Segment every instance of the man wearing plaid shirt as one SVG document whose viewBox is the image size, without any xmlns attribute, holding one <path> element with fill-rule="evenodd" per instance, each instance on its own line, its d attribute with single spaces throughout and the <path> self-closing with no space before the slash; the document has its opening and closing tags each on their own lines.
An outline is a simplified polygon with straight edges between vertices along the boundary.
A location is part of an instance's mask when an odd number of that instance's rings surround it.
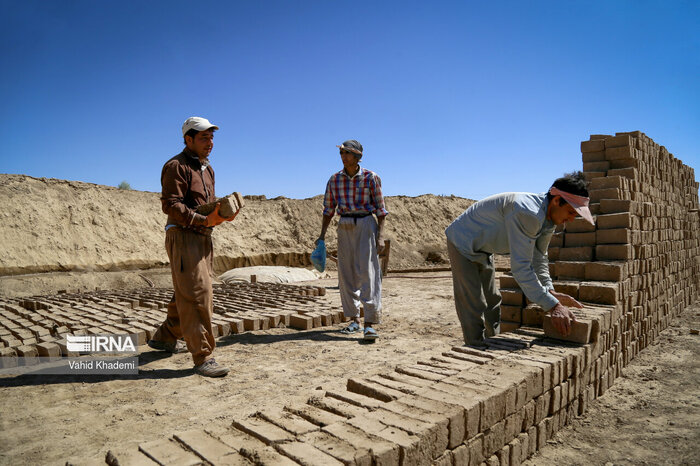
<svg viewBox="0 0 700 466">
<path fill-rule="evenodd" d="M 383 227 L 385 218 L 388 213 L 385 207 L 381 189 L 381 181 L 378 175 L 371 171 L 360 167 L 359 163 L 363 150 L 362 146 L 357 140 L 348 140 L 339 146 L 343 169 L 331 176 L 326 186 L 321 234 L 317 241 L 324 240 L 329 225 L 336 210 L 340 216 L 338 227 L 338 273 L 340 294 L 344 315 L 354 320 L 340 332 L 348 334 L 360 331 L 360 305 L 364 306 L 364 340 L 374 341 L 378 336 L 377 331 L 372 326 L 381 322 L 381 273 L 378 256 L 383 248 Z"/>
</svg>

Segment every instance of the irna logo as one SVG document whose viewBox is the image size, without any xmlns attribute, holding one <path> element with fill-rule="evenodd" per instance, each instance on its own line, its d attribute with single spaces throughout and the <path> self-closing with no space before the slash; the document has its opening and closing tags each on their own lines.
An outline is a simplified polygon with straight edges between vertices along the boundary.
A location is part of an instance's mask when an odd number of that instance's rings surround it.
<svg viewBox="0 0 700 466">
<path fill-rule="evenodd" d="M 134 336 L 130 335 L 99 335 L 81 336 L 67 335 L 67 350 L 69 351 L 82 353 L 89 352 L 123 353 L 130 352 L 136 352 L 136 348 L 134 342 Z"/>
</svg>

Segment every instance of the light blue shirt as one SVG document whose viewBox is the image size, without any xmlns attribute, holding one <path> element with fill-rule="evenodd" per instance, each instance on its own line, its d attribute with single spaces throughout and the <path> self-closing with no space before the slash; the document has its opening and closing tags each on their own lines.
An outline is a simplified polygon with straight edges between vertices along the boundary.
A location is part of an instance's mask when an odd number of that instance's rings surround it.
<svg viewBox="0 0 700 466">
<path fill-rule="evenodd" d="M 445 232 L 448 239 L 464 257 L 472 261 L 489 267 L 491 254 L 510 254 L 512 274 L 529 300 L 539 305 L 546 311 L 555 306 L 559 301 L 547 291 L 554 288 L 549 273 L 547 250 L 555 227 L 554 223 L 546 218 L 548 204 L 546 193 L 537 194 L 510 192 L 488 197 L 474 204 L 450 224 Z"/>
</svg>

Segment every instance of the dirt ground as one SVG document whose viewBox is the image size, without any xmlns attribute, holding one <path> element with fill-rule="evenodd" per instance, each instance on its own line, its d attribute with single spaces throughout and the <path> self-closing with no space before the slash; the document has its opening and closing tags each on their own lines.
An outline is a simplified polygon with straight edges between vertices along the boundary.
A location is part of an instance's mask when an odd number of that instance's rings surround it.
<svg viewBox="0 0 700 466">
<path fill-rule="evenodd" d="M 338 334 L 340 326 L 301 332 L 287 328 L 245 333 L 217 341 L 216 360 L 232 368 L 232 373 L 224 379 L 206 379 L 193 374 L 188 354 L 165 357 L 144 347 L 140 359 L 140 375 L 132 377 L 82 376 L 24 376 L 0 378 L 0 465 L 64 464 L 68 460 L 103 459 L 108 449 L 124 460 L 136 454 L 139 443 L 163 438 L 181 430 L 229 426 L 232 420 L 263 409 L 275 409 L 294 402 L 303 403 L 316 389 L 343 389 L 348 377 L 362 377 L 390 371 L 397 365 L 426 359 L 462 342 L 453 303 L 450 272 L 435 272 L 418 274 L 390 274 L 384 281 L 384 320 L 379 329 L 381 337 L 377 343 L 365 346 L 355 337 Z M 589 412 L 558 433 L 551 443 L 530 460 L 530 464 L 556 465 L 567 464 L 700 464 L 700 336 L 690 334 L 688 329 L 700 327 L 700 301 L 685 310 L 661 336 L 656 344 L 644 349 L 603 397 L 591 404 Z M 303 283 L 327 286 L 329 301 L 339 303 L 336 278 Z M 140 279 L 118 276 L 127 285 Z"/>
</svg>

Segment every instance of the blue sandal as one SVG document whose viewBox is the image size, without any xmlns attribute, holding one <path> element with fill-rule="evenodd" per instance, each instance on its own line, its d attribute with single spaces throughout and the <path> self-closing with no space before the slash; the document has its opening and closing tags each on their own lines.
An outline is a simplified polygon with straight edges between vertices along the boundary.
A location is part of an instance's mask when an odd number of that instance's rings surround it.
<svg viewBox="0 0 700 466">
<path fill-rule="evenodd" d="M 345 328 L 341 330 L 340 329 L 340 333 L 345 334 L 352 334 L 358 332 L 360 329 L 359 323 L 353 322 Z"/>
<path fill-rule="evenodd" d="M 377 339 L 378 337 L 378 333 L 371 327 L 365 326 L 364 331 L 364 335 L 363 339 L 366 341 L 373 341 Z"/>
</svg>

